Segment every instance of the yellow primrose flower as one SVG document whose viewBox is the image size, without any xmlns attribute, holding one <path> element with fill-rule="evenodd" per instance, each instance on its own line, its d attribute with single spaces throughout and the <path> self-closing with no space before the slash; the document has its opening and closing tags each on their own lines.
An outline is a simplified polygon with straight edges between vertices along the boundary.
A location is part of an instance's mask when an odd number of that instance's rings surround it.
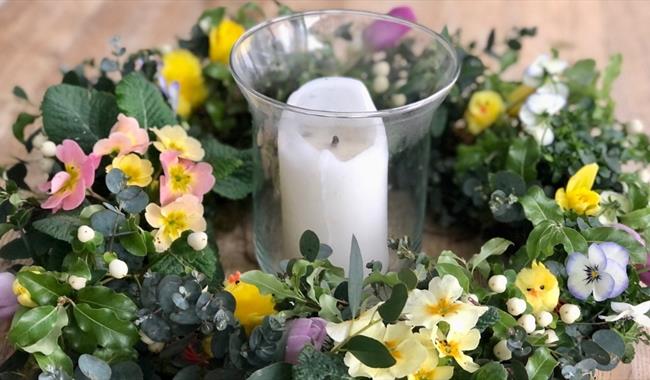
<svg viewBox="0 0 650 380">
<path fill-rule="evenodd" d="M 504 110 L 504 103 L 500 95 L 496 92 L 488 90 L 474 92 L 471 97 L 465 113 L 465 119 L 467 123 L 468 129 L 473 135 L 477 135 L 490 126 L 500 117 Z"/>
<path fill-rule="evenodd" d="M 451 356 L 465 371 L 472 373 L 481 367 L 477 364 L 473 360 L 470 356 L 465 355 L 463 351 L 470 351 L 476 349 L 480 340 L 480 332 L 476 329 L 472 329 L 468 331 L 450 329 L 446 337 L 441 331 L 437 331 L 437 336 L 435 342 L 435 346 L 441 357 Z"/>
<path fill-rule="evenodd" d="M 157 137 L 157 141 L 152 144 L 161 152 L 174 151 L 178 153 L 179 157 L 193 161 L 201 161 L 203 158 L 205 153 L 200 143 L 197 139 L 188 136 L 186 131 L 180 126 L 165 126 L 161 129 L 153 128 L 151 129 Z"/>
<path fill-rule="evenodd" d="M 364 312 L 355 319 L 345 321 L 337 323 L 327 321 L 326 330 L 329 336 L 337 343 L 343 342 L 345 340 L 349 337 L 355 335 L 368 326 L 380 322 L 382 319 L 377 310 L 381 303 Z"/>
<path fill-rule="evenodd" d="M 598 213 L 600 197 L 599 194 L 592 190 L 599 167 L 595 162 L 584 166 L 569 179 L 566 189 L 561 188 L 556 191 L 555 200 L 560 207 L 565 210 L 572 210 L 580 215 L 592 216 Z"/>
<path fill-rule="evenodd" d="M 163 66 L 160 73 L 166 84 L 170 85 L 175 82 L 179 85 L 176 110 L 179 115 L 186 118 L 191 114 L 194 109 L 203 104 L 208 94 L 202 73 L 202 66 L 200 60 L 188 50 L 182 49 L 177 49 L 164 55 L 162 59 Z"/>
<path fill-rule="evenodd" d="M 438 366 L 439 362 L 439 358 L 437 350 L 434 344 L 434 341 L 437 334 L 437 329 L 420 329 L 415 335 L 420 343 L 426 350 L 428 355 L 425 361 L 421 365 L 417 371 L 408 376 L 408 380 L 447 380 L 452 379 L 454 367 L 452 366 Z"/>
<path fill-rule="evenodd" d="M 237 23 L 229 19 L 225 19 L 216 26 L 212 28 L 209 34 L 210 58 L 213 61 L 220 62 L 224 64 L 228 64 L 230 54 L 232 47 L 236 41 L 245 31 L 244 27 Z"/>
<path fill-rule="evenodd" d="M 13 283 L 12 286 L 13 293 L 17 296 L 18 303 L 25 307 L 32 308 L 38 306 L 32 299 L 29 291 L 23 286 L 19 282 L 17 278 Z"/>
<path fill-rule="evenodd" d="M 351 352 L 345 353 L 344 362 L 348 367 L 348 373 L 354 377 L 367 377 L 377 380 L 391 380 L 408 376 L 416 371 L 427 358 L 427 352 L 412 332 L 410 326 L 403 324 L 393 324 L 386 326 L 380 322 L 363 331 L 361 335 L 370 337 L 383 343 L 389 351 L 396 362 L 393 366 L 386 368 L 372 368 L 361 363 Z"/>
<path fill-rule="evenodd" d="M 139 157 L 139 156 L 133 153 L 127 155 L 115 157 L 112 161 L 112 164 L 106 167 L 106 172 L 110 172 L 114 168 L 122 171 L 125 175 L 127 179 L 127 186 L 134 186 L 145 187 L 152 182 L 153 167 L 150 161 Z"/>
<path fill-rule="evenodd" d="M 543 311 L 550 312 L 555 308 L 558 302 L 560 292 L 557 279 L 543 264 L 533 261 L 531 268 L 525 268 L 520 271 L 516 278 L 515 284 L 525 296 L 528 303 L 532 306 L 534 315 Z"/>
<path fill-rule="evenodd" d="M 238 271 L 235 275 L 229 276 L 225 286 L 225 290 L 232 294 L 236 301 L 236 307 L 234 315 L 240 322 L 245 329 L 247 335 L 250 335 L 254 327 L 260 325 L 265 317 L 276 313 L 274 307 L 275 305 L 271 294 L 265 295 L 261 294 L 258 288 L 254 285 L 240 281 Z"/>
<path fill-rule="evenodd" d="M 196 232 L 206 231 L 206 222 L 203 217 L 204 207 L 196 196 L 190 194 L 186 194 L 178 198 L 172 202 L 162 207 L 156 204 L 152 203 L 147 206 L 145 212 L 145 218 L 150 225 L 158 230 L 154 230 L 154 244 L 157 252 L 164 252 L 171 246 L 172 242 L 179 238 L 183 232 L 190 230 Z"/>
</svg>

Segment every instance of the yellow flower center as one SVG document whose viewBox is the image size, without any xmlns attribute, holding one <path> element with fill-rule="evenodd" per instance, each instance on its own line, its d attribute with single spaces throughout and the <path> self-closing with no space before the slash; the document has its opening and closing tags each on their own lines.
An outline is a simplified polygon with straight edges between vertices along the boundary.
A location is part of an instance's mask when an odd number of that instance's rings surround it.
<svg viewBox="0 0 650 380">
<path fill-rule="evenodd" d="M 172 239 L 170 240 L 175 240 L 180 237 L 181 234 L 188 229 L 187 214 L 181 211 L 172 211 L 167 215 L 163 217 L 162 223 L 166 235 L 167 235 Z"/>
<path fill-rule="evenodd" d="M 388 341 L 384 342 L 385 346 L 387 347 L 394 359 L 399 360 L 402 358 L 402 354 L 397 348 L 397 342 L 390 340 L 392 341 Z"/>
<path fill-rule="evenodd" d="M 65 167 L 65 171 L 69 174 L 69 178 L 66 182 L 57 193 L 63 192 L 72 191 L 76 184 L 80 176 L 80 170 L 74 165 L 66 162 Z"/>
<path fill-rule="evenodd" d="M 174 192 L 180 192 L 184 193 L 188 192 L 193 179 L 191 175 L 187 172 L 183 166 L 179 164 L 180 165 L 174 165 L 170 167 L 170 185 Z"/>
<path fill-rule="evenodd" d="M 413 376 L 415 380 L 434 380 L 435 378 L 435 368 L 431 369 L 421 369 L 416 372 Z"/>
<path fill-rule="evenodd" d="M 427 305 L 427 312 L 431 315 L 439 315 L 445 317 L 450 314 L 456 314 L 459 308 L 460 308 L 460 304 L 451 301 L 447 298 L 440 299 L 437 304 L 431 304 Z"/>
<path fill-rule="evenodd" d="M 454 357 L 459 356 L 460 352 L 457 342 L 450 342 L 446 340 L 438 340 L 437 343 L 438 348 L 441 353 L 445 356 L 450 356 Z"/>
</svg>

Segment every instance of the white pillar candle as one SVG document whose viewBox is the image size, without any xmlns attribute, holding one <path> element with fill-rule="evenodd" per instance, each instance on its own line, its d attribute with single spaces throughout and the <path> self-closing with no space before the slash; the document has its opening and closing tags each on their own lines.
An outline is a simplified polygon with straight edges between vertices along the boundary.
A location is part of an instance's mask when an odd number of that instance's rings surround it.
<svg viewBox="0 0 650 380">
<path fill-rule="evenodd" d="M 374 260 L 380 261 L 386 269 L 388 265 L 387 232 L 387 194 L 388 146 L 385 128 L 381 118 L 347 118 L 319 117 L 285 110 L 278 125 L 278 151 L 284 246 L 287 255 L 299 256 L 299 240 L 303 232 L 308 229 L 313 230 L 323 243 L 330 245 L 334 251 L 329 260 L 335 265 L 348 269 L 352 235 L 358 239 L 364 263 Z M 290 96 L 287 103 L 302 108 L 325 111 L 354 112 L 377 111 L 365 84 L 355 79 L 342 77 L 327 77 L 313 80 L 303 85 Z"/>
</svg>

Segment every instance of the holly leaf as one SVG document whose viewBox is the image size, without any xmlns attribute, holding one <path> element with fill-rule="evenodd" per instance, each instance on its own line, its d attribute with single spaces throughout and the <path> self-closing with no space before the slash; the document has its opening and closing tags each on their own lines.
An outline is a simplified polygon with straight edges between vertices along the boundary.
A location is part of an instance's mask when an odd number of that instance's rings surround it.
<svg viewBox="0 0 650 380">
<path fill-rule="evenodd" d="M 78 325 L 81 330 L 94 336 L 100 346 L 110 348 L 124 348 L 133 346 L 138 341 L 139 337 L 137 329 L 132 322 L 121 320 L 117 316 L 112 310 L 105 308 L 94 308 L 87 304 L 83 303 L 78 303 L 73 307 L 73 312 Z"/>
<path fill-rule="evenodd" d="M 117 99 L 117 107 L 125 114 L 137 119 L 140 127 L 147 129 L 154 127 L 162 127 L 166 125 L 174 125 L 177 121 L 173 111 L 169 106 L 156 86 L 139 73 L 135 72 L 128 75 L 117 84 L 115 92 Z"/>
</svg>

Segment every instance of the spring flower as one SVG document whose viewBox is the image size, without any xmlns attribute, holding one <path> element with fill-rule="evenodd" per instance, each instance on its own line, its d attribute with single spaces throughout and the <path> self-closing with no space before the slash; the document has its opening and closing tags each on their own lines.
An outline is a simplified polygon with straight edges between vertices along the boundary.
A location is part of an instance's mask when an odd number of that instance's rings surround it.
<svg viewBox="0 0 650 380">
<path fill-rule="evenodd" d="M 567 286 L 571 294 L 578 299 L 585 301 L 592 293 L 596 302 L 619 296 L 628 286 L 629 281 L 626 270 L 629 259 L 629 253 L 621 246 L 611 241 L 599 244 L 595 243 L 589 246 L 588 255 L 576 252 L 569 255 L 566 264 L 566 269 L 568 276 Z"/>
<path fill-rule="evenodd" d="M 328 322 L 326 329 L 327 332 L 334 342 L 338 343 L 342 342 L 349 337 L 355 335 L 368 326 L 368 325 L 375 324 L 383 320 L 377 311 L 379 304 L 378 304 L 362 313 L 356 318 L 338 323 Z"/>
<path fill-rule="evenodd" d="M 160 199 L 162 206 L 185 194 L 194 194 L 199 200 L 203 200 L 203 195 L 210 191 L 214 185 L 215 179 L 212 173 L 212 167 L 207 163 L 202 162 L 197 163 L 184 159 L 179 159 L 178 152 L 172 151 L 166 151 L 160 155 L 160 161 L 163 169 L 164 175 L 160 177 Z"/>
<path fill-rule="evenodd" d="M 441 357 L 451 356 L 465 371 L 472 373 L 479 369 L 480 366 L 474 362 L 472 358 L 464 353 L 464 351 L 470 351 L 477 348 L 480 340 L 480 333 L 478 329 L 464 330 L 458 330 L 451 328 L 446 336 L 439 330 L 435 341 L 435 345 Z"/>
<path fill-rule="evenodd" d="M 293 364 L 298 364 L 298 357 L 303 348 L 308 344 L 314 346 L 315 350 L 320 350 L 327 336 L 326 328 L 327 321 L 321 318 L 316 317 L 312 318 L 299 318 L 288 321 L 286 328 L 287 334 L 284 361 Z"/>
<path fill-rule="evenodd" d="M 135 118 L 126 116 L 123 114 L 119 114 L 117 123 L 112 127 L 108 138 L 101 139 L 94 144 L 93 151 L 94 154 L 100 156 L 112 154 L 123 155 L 133 152 L 143 154 L 146 152 L 149 142 L 147 131 L 139 126 L 138 122 Z"/>
<path fill-rule="evenodd" d="M 584 166 L 569 179 L 566 189 L 561 188 L 556 191 L 555 198 L 557 204 L 564 210 L 572 210 L 578 214 L 590 216 L 597 214 L 599 210 L 599 206 L 600 198 L 599 194 L 592 190 L 599 167 L 595 162 Z"/>
<path fill-rule="evenodd" d="M 437 333 L 437 329 L 432 330 L 428 329 L 420 329 L 415 335 L 421 345 L 426 349 L 427 355 L 425 360 L 416 371 L 408 376 L 408 380 L 448 380 L 452 378 L 454 369 L 454 366 L 439 366 L 439 360 L 438 353 L 435 347 L 434 342 Z"/>
<path fill-rule="evenodd" d="M 629 200 L 623 194 L 612 191 L 603 191 L 600 195 L 601 214 L 597 217 L 600 223 L 607 226 L 611 226 L 618 222 L 618 217 L 626 214 L 631 211 L 631 206 Z"/>
<path fill-rule="evenodd" d="M 18 304 L 17 298 L 12 289 L 13 284 L 16 278 L 12 273 L 8 272 L 0 272 L 0 320 L 4 320 L 11 319 L 17 308 Z"/>
<path fill-rule="evenodd" d="M 21 305 L 25 307 L 32 308 L 38 306 L 32 299 L 29 291 L 16 279 L 12 283 L 12 290 L 14 294 L 17 298 L 17 302 Z"/>
<path fill-rule="evenodd" d="M 549 120 L 551 116 L 558 114 L 567 103 L 568 89 L 564 84 L 558 83 L 549 83 L 549 84 L 539 88 L 535 93 L 529 96 L 519 112 L 519 118 L 521 121 L 523 130 L 534 138 L 539 144 L 544 146 L 552 144 L 554 140 L 554 133 Z"/>
<path fill-rule="evenodd" d="M 230 53 L 233 46 L 237 40 L 245 31 L 243 26 L 227 18 L 222 20 L 219 24 L 211 29 L 209 35 L 209 55 L 211 61 L 219 62 L 224 64 L 228 64 Z"/>
<path fill-rule="evenodd" d="M 183 196 L 168 204 L 162 207 L 152 203 L 146 207 L 145 218 L 150 225 L 157 229 L 154 233 L 154 244 L 157 252 L 163 252 L 169 248 L 172 242 L 179 238 L 184 231 L 205 231 L 206 227 L 206 223 L 203 217 L 203 207 L 200 201 L 193 195 L 188 195 Z"/>
<path fill-rule="evenodd" d="M 427 351 L 411 331 L 411 327 L 404 324 L 393 324 L 386 326 L 382 323 L 376 323 L 360 334 L 370 337 L 383 343 L 386 347 L 396 362 L 393 366 L 386 368 L 372 368 L 365 365 L 349 352 L 344 356 L 344 362 L 348 367 L 348 373 L 354 377 L 367 377 L 377 380 L 391 380 L 404 377 L 417 371 L 420 366 L 427 358 Z"/>
<path fill-rule="evenodd" d="M 153 167 L 150 161 L 139 157 L 137 154 L 132 153 L 127 155 L 114 157 L 111 164 L 105 168 L 107 172 L 115 168 L 121 170 L 127 178 L 127 186 L 134 186 L 145 187 L 152 182 Z"/>
<path fill-rule="evenodd" d="M 515 284 L 525 296 L 527 301 L 532 307 L 534 313 L 538 313 L 542 311 L 552 311 L 556 306 L 558 302 L 560 290 L 559 290 L 557 278 L 541 263 L 534 261 L 530 268 L 524 268 L 518 273 Z"/>
<path fill-rule="evenodd" d="M 65 170 L 56 173 L 50 182 L 43 184 L 41 188 L 49 192 L 50 196 L 46 201 L 42 203 L 41 207 L 45 209 L 51 209 L 55 212 L 61 209 L 66 210 L 73 210 L 83 203 L 85 196 L 85 191 L 92 186 L 94 182 L 95 172 L 99 164 L 99 157 L 93 154 L 86 156 L 82 150 L 76 142 L 72 140 L 66 139 L 56 148 L 56 156 L 64 165 Z"/>
<path fill-rule="evenodd" d="M 405 34 L 409 32 L 410 28 L 411 27 L 390 21 L 374 21 L 368 28 L 364 30 L 363 37 L 374 50 L 384 50 L 395 46 Z M 402 6 L 400 7 L 395 7 L 388 12 L 388 15 L 409 21 L 414 22 L 417 20 L 414 12 L 409 6 Z"/>
<path fill-rule="evenodd" d="M 650 318 L 646 315 L 650 310 L 650 301 L 646 301 L 635 306 L 627 303 L 619 302 L 611 302 L 610 307 L 618 315 L 603 316 L 599 316 L 599 318 L 608 322 L 614 322 L 622 319 L 627 320 L 632 320 L 641 326 L 646 328 L 650 328 Z"/>
<path fill-rule="evenodd" d="M 528 86 L 533 87 L 537 87 L 542 84 L 545 75 L 549 75 L 555 77 L 563 73 L 568 66 L 568 62 L 556 58 L 552 58 L 547 54 L 542 54 L 535 59 L 531 65 L 526 68 L 523 77 L 523 83 Z"/>
<path fill-rule="evenodd" d="M 500 95 L 496 92 L 488 90 L 474 92 L 472 95 L 465 113 L 465 118 L 469 132 L 474 135 L 478 135 L 484 130 L 490 127 L 501 115 L 505 108 L 503 100 Z"/>
<path fill-rule="evenodd" d="M 161 129 L 153 128 L 152 130 L 157 137 L 157 141 L 152 144 L 162 153 L 169 151 L 177 152 L 180 158 L 182 158 L 193 161 L 201 161 L 203 158 L 205 153 L 200 143 L 197 139 L 188 136 L 186 131 L 180 126 L 166 126 Z"/>
<path fill-rule="evenodd" d="M 535 92 L 535 88 L 524 85 L 520 85 L 513 90 L 507 95 L 508 113 L 511 116 L 516 117 L 518 114 L 522 106 L 528 97 L 530 95 Z"/>
<path fill-rule="evenodd" d="M 458 299 L 462 296 L 463 290 L 458 281 L 453 275 L 446 275 L 442 277 L 435 277 L 430 281 L 428 290 L 414 289 L 410 294 L 403 310 L 412 326 L 423 326 L 427 328 L 433 328 L 439 321 L 444 321 L 454 328 L 459 330 L 472 328 L 477 322 L 479 317 L 487 311 L 488 307 L 477 306 L 467 303 L 463 303 Z"/>
<path fill-rule="evenodd" d="M 164 55 L 162 59 L 162 68 L 160 71 L 160 81 L 163 85 L 164 92 L 169 92 L 170 87 L 177 86 L 177 98 L 175 104 L 172 104 L 179 115 L 184 118 L 189 117 L 194 109 L 203 104 L 208 94 L 202 73 L 201 61 L 188 50 L 182 49 L 177 49 Z"/>
<path fill-rule="evenodd" d="M 236 301 L 236 307 L 234 315 L 238 319 L 249 336 L 254 327 L 260 325 L 265 317 L 275 313 L 274 307 L 275 305 L 271 294 L 265 295 L 261 294 L 258 288 L 254 285 L 240 281 L 239 271 L 229 277 L 225 286 L 225 290 L 233 295 Z"/>
</svg>

